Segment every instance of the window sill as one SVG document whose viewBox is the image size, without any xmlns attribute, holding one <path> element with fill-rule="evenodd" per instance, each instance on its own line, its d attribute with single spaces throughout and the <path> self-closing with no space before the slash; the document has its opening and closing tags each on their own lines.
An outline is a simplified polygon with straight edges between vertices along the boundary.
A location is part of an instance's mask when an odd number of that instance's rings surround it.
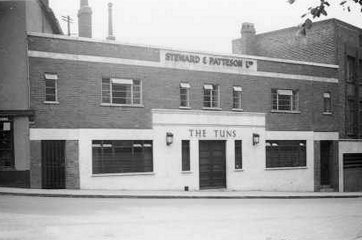
<svg viewBox="0 0 362 240">
<path fill-rule="evenodd" d="M 60 103 L 57 101 L 43 101 L 44 104 L 53 104 L 57 105 Z"/>
<path fill-rule="evenodd" d="M 137 172 L 135 173 L 111 173 L 97 174 L 93 174 L 90 176 L 95 177 L 101 177 L 118 176 L 129 176 L 146 175 L 155 175 L 155 173 L 153 172 Z"/>
<path fill-rule="evenodd" d="M 334 114 L 331 112 L 324 112 L 321 114 L 325 115 L 329 115 L 329 116 Z"/>
<path fill-rule="evenodd" d="M 244 172 L 244 169 L 235 169 L 232 171 L 237 172 Z"/>
<path fill-rule="evenodd" d="M 104 103 L 99 104 L 102 106 L 109 107 L 126 107 L 139 108 L 143 108 L 144 106 L 145 105 L 139 104 L 135 105 L 131 104 L 116 104 Z"/>
<path fill-rule="evenodd" d="M 272 113 L 279 113 L 294 114 L 299 114 L 302 112 L 300 111 L 294 111 L 280 110 L 271 110 Z"/>
<path fill-rule="evenodd" d="M 232 108 L 232 111 L 241 112 L 245 110 L 237 108 Z"/>
<path fill-rule="evenodd" d="M 193 174 L 193 172 L 191 171 L 181 171 L 182 174 Z"/>
<path fill-rule="evenodd" d="M 214 107 L 216 108 L 208 107 L 204 107 L 201 109 L 206 110 L 219 111 L 223 110 L 222 109 L 222 108 L 217 107 L 219 108 Z"/>
<path fill-rule="evenodd" d="M 183 109 L 188 110 L 192 108 L 190 107 L 188 107 L 180 106 L 179 109 Z"/>
<path fill-rule="evenodd" d="M 266 168 L 264 169 L 268 171 L 277 170 L 295 170 L 304 169 L 308 169 L 308 167 L 304 166 L 302 167 L 282 167 L 270 168 Z"/>
</svg>

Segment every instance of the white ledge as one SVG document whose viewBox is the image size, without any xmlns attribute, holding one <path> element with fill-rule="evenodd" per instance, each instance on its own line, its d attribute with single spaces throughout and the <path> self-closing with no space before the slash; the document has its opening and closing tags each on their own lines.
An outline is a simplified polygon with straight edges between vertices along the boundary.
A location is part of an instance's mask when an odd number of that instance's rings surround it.
<svg viewBox="0 0 362 240">
<path fill-rule="evenodd" d="M 137 173 L 113 173 L 97 174 L 93 174 L 90 176 L 95 177 L 103 177 L 120 176 L 129 176 L 146 175 L 155 175 L 155 173 L 153 172 L 139 172 Z"/>
<path fill-rule="evenodd" d="M 308 169 L 308 167 L 304 166 L 306 167 L 283 167 L 269 168 L 265 168 L 265 170 L 269 171 L 269 170 L 273 171 L 271 170 L 297 170 L 304 169 Z"/>
</svg>

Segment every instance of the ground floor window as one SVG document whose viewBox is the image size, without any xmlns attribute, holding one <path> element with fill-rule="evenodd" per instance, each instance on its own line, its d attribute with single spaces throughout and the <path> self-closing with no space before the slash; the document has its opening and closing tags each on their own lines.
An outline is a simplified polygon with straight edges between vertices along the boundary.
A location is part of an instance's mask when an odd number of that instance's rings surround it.
<svg viewBox="0 0 362 240">
<path fill-rule="evenodd" d="M 126 173 L 149 172 L 153 172 L 153 145 L 152 140 L 92 140 L 93 170 L 93 174 L 110 173 Z"/>
<path fill-rule="evenodd" d="M 235 140 L 235 169 L 242 169 L 242 141 L 240 140 Z"/>
<path fill-rule="evenodd" d="M 182 171 L 190 171 L 190 141 L 188 140 L 182 140 Z"/>
<path fill-rule="evenodd" d="M 6 117 L 0 117 L 0 169 L 10 169 L 14 168 L 14 162 L 13 143 L 13 137 L 12 120 Z"/>
<path fill-rule="evenodd" d="M 292 141 L 282 140 L 275 141 L 273 140 L 267 140 L 266 143 L 266 168 L 293 167 L 306 167 L 306 141 L 298 141 L 290 140 Z"/>
</svg>

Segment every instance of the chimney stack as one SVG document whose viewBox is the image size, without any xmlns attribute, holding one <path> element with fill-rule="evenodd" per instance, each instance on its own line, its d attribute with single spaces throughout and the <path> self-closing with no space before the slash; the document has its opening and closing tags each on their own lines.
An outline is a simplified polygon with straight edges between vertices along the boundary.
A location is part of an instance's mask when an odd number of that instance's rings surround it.
<svg viewBox="0 0 362 240">
<path fill-rule="evenodd" d="M 88 0 L 80 0 L 80 8 L 78 12 L 78 25 L 79 37 L 84 37 L 91 38 L 92 36 L 92 11 L 90 7 L 88 5 Z"/>
<path fill-rule="evenodd" d="M 254 51 L 254 47 L 255 33 L 256 33 L 255 28 L 253 23 L 244 22 L 243 24 L 242 22 L 241 35 L 241 54 L 252 55 Z"/>
<path fill-rule="evenodd" d="M 115 36 L 113 34 L 113 25 L 112 8 L 112 4 L 110 1 L 108 4 L 108 35 L 106 39 L 109 40 L 115 40 Z"/>
<path fill-rule="evenodd" d="M 255 32 L 256 34 L 255 28 L 253 23 L 249 23 L 245 22 L 243 24 L 242 22 L 241 34 L 241 38 L 233 40 L 232 43 L 232 52 L 235 54 L 240 54 L 251 55 L 255 54 L 254 52 Z"/>
</svg>

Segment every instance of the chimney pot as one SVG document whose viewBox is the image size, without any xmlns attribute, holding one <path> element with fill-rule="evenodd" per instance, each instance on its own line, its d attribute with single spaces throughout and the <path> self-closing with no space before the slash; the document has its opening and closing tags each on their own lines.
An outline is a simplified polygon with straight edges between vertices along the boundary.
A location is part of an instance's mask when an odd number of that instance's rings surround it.
<svg viewBox="0 0 362 240">
<path fill-rule="evenodd" d="M 90 7 L 88 5 L 88 0 L 81 0 L 80 3 L 80 8 L 78 12 L 78 26 L 79 36 L 82 37 L 86 37 L 91 38 L 92 36 L 92 11 Z"/>
<path fill-rule="evenodd" d="M 113 24 L 112 7 L 113 5 L 110 1 L 108 4 L 108 35 L 106 39 L 109 40 L 115 40 L 115 36 L 113 34 Z"/>
</svg>

